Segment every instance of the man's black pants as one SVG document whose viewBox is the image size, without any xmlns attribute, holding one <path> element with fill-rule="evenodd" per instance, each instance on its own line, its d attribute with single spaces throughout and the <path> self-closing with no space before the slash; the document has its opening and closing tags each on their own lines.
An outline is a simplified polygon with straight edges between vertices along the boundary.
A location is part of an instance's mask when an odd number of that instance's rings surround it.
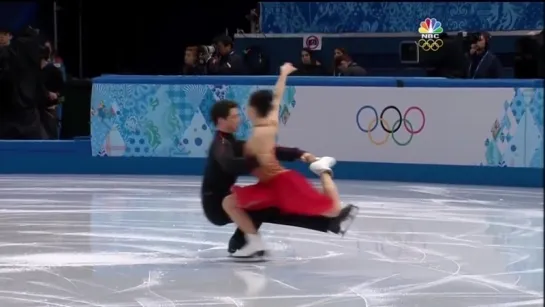
<svg viewBox="0 0 545 307">
<path fill-rule="evenodd" d="M 260 227 L 262 223 L 267 223 L 284 225 L 298 227 L 323 232 L 328 232 L 332 218 L 317 216 L 289 215 L 283 214 L 276 208 L 267 208 L 267 209 L 252 211 L 246 211 L 252 220 L 256 228 Z M 210 195 L 202 198 L 202 203 L 205 214 L 208 220 L 212 223 L 218 226 L 222 226 L 232 222 L 225 212 L 222 207 L 222 202 L 224 197 L 217 197 Z M 238 228 L 236 232 L 240 232 Z"/>
</svg>

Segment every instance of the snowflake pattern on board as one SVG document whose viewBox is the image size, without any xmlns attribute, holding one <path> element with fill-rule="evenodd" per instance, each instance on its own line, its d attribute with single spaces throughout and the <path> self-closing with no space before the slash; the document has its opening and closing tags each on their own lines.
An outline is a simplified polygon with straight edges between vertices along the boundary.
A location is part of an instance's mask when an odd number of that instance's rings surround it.
<svg viewBox="0 0 545 307">
<path fill-rule="evenodd" d="M 207 153 L 208 146 L 215 129 L 210 117 L 211 108 L 217 101 L 225 99 L 236 101 L 240 105 L 241 123 L 236 135 L 239 139 L 247 139 L 251 132 L 251 124 L 246 116 L 246 106 L 251 93 L 259 89 L 272 89 L 272 86 L 225 85 L 171 84 L 147 84 L 143 85 L 105 84 L 97 84 L 93 89 L 91 114 L 92 144 L 92 152 L 94 156 L 108 155 L 103 144 L 118 143 L 115 153 L 119 154 L 123 148 L 125 156 L 138 157 L 204 157 Z M 295 97 L 295 87 L 288 86 L 282 102 L 283 122 L 288 121 L 292 109 L 296 106 Z M 115 125 L 115 137 L 112 138 L 112 126 Z"/>
</svg>

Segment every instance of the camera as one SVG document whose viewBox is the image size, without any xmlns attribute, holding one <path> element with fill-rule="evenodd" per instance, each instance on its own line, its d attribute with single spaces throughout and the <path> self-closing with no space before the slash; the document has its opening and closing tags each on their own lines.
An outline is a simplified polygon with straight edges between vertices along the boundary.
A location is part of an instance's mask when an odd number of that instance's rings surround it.
<svg viewBox="0 0 545 307">
<path fill-rule="evenodd" d="M 205 64 L 213 57 L 217 50 L 216 46 L 214 45 L 202 45 L 198 47 L 197 51 L 200 64 Z"/>
</svg>

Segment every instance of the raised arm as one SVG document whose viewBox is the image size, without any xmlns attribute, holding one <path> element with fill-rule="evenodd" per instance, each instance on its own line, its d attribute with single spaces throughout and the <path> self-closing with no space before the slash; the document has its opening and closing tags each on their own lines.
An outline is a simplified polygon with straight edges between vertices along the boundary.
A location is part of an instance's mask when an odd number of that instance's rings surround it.
<svg viewBox="0 0 545 307">
<path fill-rule="evenodd" d="M 273 108 L 268 117 L 269 121 L 277 123 L 278 122 L 280 105 L 283 97 L 287 79 L 288 75 L 297 70 L 291 63 L 284 63 L 280 68 L 280 74 L 275 86 L 273 100 Z"/>
</svg>

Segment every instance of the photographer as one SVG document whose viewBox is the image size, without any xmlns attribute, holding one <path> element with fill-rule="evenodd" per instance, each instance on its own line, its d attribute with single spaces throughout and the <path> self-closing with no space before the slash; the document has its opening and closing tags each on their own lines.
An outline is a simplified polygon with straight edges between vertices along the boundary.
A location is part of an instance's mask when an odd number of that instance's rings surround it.
<svg viewBox="0 0 545 307">
<path fill-rule="evenodd" d="M 492 79 L 502 77 L 502 65 L 498 58 L 489 50 L 490 44 L 490 35 L 486 32 L 485 32 L 474 35 L 469 54 L 468 78 L 472 79 L 483 78 Z"/>
<path fill-rule="evenodd" d="M 233 42 L 231 38 L 227 36 L 221 36 L 215 40 L 217 50 L 210 60 L 207 66 L 209 74 L 230 75 L 242 75 L 246 74 L 246 68 L 242 57 L 235 53 L 233 49 Z"/>
<path fill-rule="evenodd" d="M 355 62 L 352 59 L 349 55 L 345 54 L 340 56 L 335 57 L 335 68 L 337 66 L 338 76 L 366 76 L 367 74 L 366 70 Z"/>
<path fill-rule="evenodd" d="M 41 101 L 38 90 L 40 85 L 40 40 L 37 30 L 28 27 L 19 37 L 12 39 L 8 31 L 3 31 L 0 39 L 2 43 L 0 63 L 1 70 L 0 83 L 0 139 L 18 139 L 22 140 L 43 139 L 45 135 L 41 126 L 38 105 Z"/>
</svg>

